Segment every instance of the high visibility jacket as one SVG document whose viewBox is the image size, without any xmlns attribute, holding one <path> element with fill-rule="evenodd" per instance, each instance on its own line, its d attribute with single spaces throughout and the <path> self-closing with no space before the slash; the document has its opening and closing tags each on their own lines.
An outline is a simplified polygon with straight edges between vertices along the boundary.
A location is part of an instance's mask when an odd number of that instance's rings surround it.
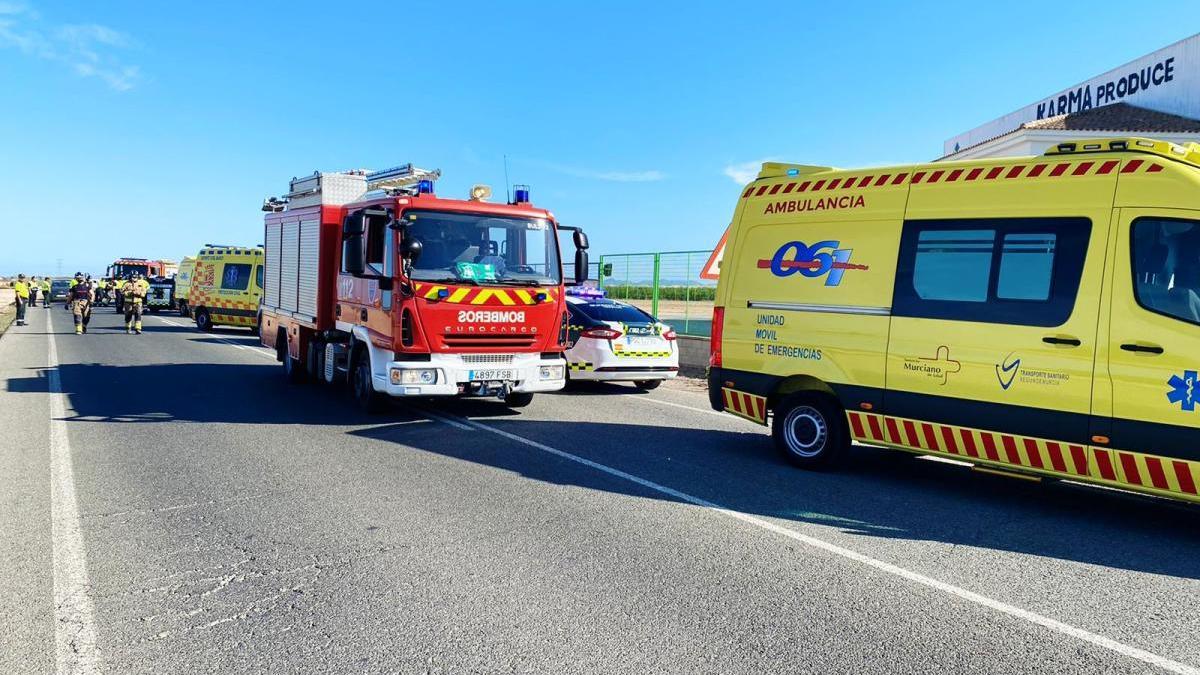
<svg viewBox="0 0 1200 675">
<path fill-rule="evenodd" d="M 30 296 L 29 286 L 26 282 L 16 281 L 13 286 L 17 296 L 24 299 L 28 299 Z"/>
<path fill-rule="evenodd" d="M 41 290 L 47 294 L 51 289 L 51 285 L 48 280 L 44 280 L 41 284 Z"/>
</svg>

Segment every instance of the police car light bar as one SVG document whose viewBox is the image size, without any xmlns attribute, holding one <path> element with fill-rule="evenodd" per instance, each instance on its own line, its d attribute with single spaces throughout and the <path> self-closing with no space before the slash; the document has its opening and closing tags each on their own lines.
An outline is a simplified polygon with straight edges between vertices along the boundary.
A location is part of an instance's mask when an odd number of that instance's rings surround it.
<svg viewBox="0 0 1200 675">
<path fill-rule="evenodd" d="M 607 293 L 602 289 L 586 286 L 572 286 L 565 289 L 566 295 L 583 298 L 605 298 Z"/>
</svg>

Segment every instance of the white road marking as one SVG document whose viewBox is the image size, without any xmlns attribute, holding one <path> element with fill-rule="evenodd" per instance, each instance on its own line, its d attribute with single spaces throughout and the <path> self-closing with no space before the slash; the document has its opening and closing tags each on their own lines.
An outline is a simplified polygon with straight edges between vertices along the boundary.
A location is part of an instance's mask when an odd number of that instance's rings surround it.
<svg viewBox="0 0 1200 675">
<path fill-rule="evenodd" d="M 653 398 L 643 394 L 620 394 L 629 399 L 640 402 L 657 404 L 675 407 L 697 412 L 715 415 L 731 419 L 743 419 L 733 415 L 709 409 L 704 409 Z M 748 420 L 741 420 L 749 423 L 754 424 Z"/>
<path fill-rule="evenodd" d="M 732 518 L 804 544 L 859 563 L 891 575 L 938 590 L 958 598 L 1043 627 L 1168 671 L 1185 675 L 1200 675 L 1200 669 L 1068 624 L 1063 622 L 871 557 L 853 550 L 792 530 L 756 516 L 724 507 L 719 504 L 665 486 L 626 472 L 497 428 L 466 418 L 450 419 L 427 412 L 432 417 L 457 427 L 467 426 L 472 430 L 486 431 L 561 458 L 572 461 L 721 515 Z"/>
<path fill-rule="evenodd" d="M 100 661 L 97 647 L 93 605 L 87 571 L 85 550 L 73 473 L 72 457 L 67 428 L 67 403 L 62 388 L 56 344 L 50 312 L 46 312 L 48 351 L 50 418 L 49 448 L 50 452 L 53 582 L 57 674 L 100 673 Z"/>
<path fill-rule="evenodd" d="M 264 348 L 250 347 L 211 334 L 212 338 L 218 341 L 235 347 L 241 350 L 248 351 L 257 355 L 275 360 L 276 356 Z M 177 327 L 186 328 L 191 328 L 191 326 L 162 317 L 150 315 L 151 317 Z"/>
</svg>

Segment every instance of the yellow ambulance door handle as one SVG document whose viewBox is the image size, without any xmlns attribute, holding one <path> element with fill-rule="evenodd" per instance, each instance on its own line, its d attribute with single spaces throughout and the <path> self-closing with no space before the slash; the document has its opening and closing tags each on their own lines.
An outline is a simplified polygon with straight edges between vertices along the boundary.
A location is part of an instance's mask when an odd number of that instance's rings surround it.
<svg viewBox="0 0 1200 675">
<path fill-rule="evenodd" d="M 1121 343 L 1120 348 L 1125 351 L 1155 355 L 1160 355 L 1164 353 L 1163 347 L 1156 344 L 1144 342 Z"/>
<path fill-rule="evenodd" d="M 1073 347 L 1078 347 L 1082 345 L 1082 341 L 1077 337 L 1066 335 L 1054 335 L 1042 337 L 1042 342 L 1058 346 Z"/>
</svg>

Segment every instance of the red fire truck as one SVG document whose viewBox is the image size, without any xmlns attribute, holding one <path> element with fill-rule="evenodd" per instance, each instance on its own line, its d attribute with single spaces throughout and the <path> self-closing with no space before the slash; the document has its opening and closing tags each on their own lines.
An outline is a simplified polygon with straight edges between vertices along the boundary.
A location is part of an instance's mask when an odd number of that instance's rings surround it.
<svg viewBox="0 0 1200 675">
<path fill-rule="evenodd" d="M 348 383 L 359 405 L 369 411 L 379 411 L 387 397 L 496 396 L 514 408 L 529 404 L 534 393 L 558 390 L 565 385 L 566 320 L 558 232 L 573 231 L 576 277 L 583 280 L 587 272 L 587 237 L 580 229 L 558 225 L 550 212 L 530 204 L 528 187 L 517 186 L 510 204 L 490 203 L 488 186 L 476 185 L 466 200 L 436 197 L 433 184 L 441 174 L 407 165 L 380 172 L 357 171 L 320 173 L 292 179 L 285 197 L 266 199 L 264 288 L 261 325 L 261 343 L 274 350 L 289 379 Z"/>
</svg>

